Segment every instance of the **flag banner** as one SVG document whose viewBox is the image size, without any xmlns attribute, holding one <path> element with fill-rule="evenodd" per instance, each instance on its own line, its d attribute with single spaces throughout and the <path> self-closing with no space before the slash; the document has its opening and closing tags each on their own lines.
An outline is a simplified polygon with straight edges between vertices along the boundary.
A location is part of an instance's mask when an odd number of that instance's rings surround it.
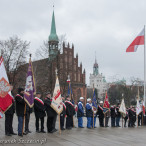
<svg viewBox="0 0 146 146">
<path fill-rule="evenodd" d="M 122 114 L 126 115 L 126 111 L 127 113 L 125 104 L 124 99 L 122 99 L 121 104 L 119 110 L 119 112 L 124 113 Z"/>
<path fill-rule="evenodd" d="M 126 50 L 126 52 L 136 52 L 139 45 L 144 45 L 144 36 L 145 30 L 143 27 L 143 29 L 139 34 L 129 46 Z"/>
<path fill-rule="evenodd" d="M 34 100 L 35 88 L 35 82 L 33 73 L 33 69 L 31 59 L 30 57 L 29 63 L 27 75 L 26 82 L 25 90 L 24 99 L 30 108 L 32 108 L 34 104 Z"/>
<path fill-rule="evenodd" d="M 105 113 L 109 110 L 110 106 L 109 108 L 109 103 L 107 93 L 106 91 L 106 94 L 103 106 L 103 112 Z"/>
<path fill-rule="evenodd" d="M 137 115 L 138 115 L 142 112 L 142 108 L 139 102 L 139 99 L 137 99 L 136 114 Z"/>
<path fill-rule="evenodd" d="M 56 82 L 54 90 L 53 95 L 51 106 L 59 115 L 61 113 L 63 109 L 63 105 L 61 95 L 59 82 L 58 75 L 56 78 Z"/>
<path fill-rule="evenodd" d="M 143 115 L 145 115 L 145 109 L 144 100 L 142 103 Z"/>
<path fill-rule="evenodd" d="M 4 64 L 3 57 L 0 57 L 0 117 L 2 118 L 3 113 L 5 113 L 9 108 L 10 106 L 11 108 L 13 98 L 11 94 L 11 89 L 12 89 L 9 83 L 9 82 L 6 71 Z"/>
<path fill-rule="evenodd" d="M 92 107 L 96 108 L 97 110 L 97 102 L 96 97 L 95 90 L 94 90 L 92 103 Z"/>
</svg>

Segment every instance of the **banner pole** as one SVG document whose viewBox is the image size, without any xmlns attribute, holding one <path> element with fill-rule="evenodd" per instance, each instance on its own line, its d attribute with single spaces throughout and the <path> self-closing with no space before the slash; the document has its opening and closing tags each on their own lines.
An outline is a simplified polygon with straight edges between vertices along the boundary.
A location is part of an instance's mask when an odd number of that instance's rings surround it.
<svg viewBox="0 0 146 146">
<path fill-rule="evenodd" d="M 145 24 L 144 27 L 144 98 L 143 96 L 144 100 L 144 107 L 145 105 Z"/>
<path fill-rule="evenodd" d="M 93 111 L 93 129 L 94 127 L 94 109 Z"/>
<path fill-rule="evenodd" d="M 106 121 L 106 115 L 104 113 L 104 128 L 106 125 L 105 126 Z"/>
<path fill-rule="evenodd" d="M 24 113 L 23 123 L 22 132 L 22 136 L 24 132 L 24 126 L 25 120 L 26 108 L 26 104 L 25 102 Z"/>
</svg>

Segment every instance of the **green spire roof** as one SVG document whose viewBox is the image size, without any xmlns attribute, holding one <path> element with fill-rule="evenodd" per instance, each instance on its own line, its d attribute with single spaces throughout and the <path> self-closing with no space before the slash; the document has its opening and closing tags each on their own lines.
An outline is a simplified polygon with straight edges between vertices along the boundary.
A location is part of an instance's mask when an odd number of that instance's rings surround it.
<svg viewBox="0 0 146 146">
<path fill-rule="evenodd" d="M 58 41 L 58 37 L 56 33 L 56 28 L 55 21 L 54 10 L 53 12 L 52 19 L 51 28 L 51 32 L 49 36 L 49 41 Z"/>
</svg>

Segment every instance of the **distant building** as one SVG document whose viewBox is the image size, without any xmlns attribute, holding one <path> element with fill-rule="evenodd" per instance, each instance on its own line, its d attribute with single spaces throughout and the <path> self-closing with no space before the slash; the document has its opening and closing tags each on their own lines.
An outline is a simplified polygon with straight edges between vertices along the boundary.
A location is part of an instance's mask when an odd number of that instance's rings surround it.
<svg viewBox="0 0 146 146">
<path fill-rule="evenodd" d="M 49 58 L 44 58 L 46 59 L 39 60 L 32 62 L 33 66 L 34 74 L 36 82 L 36 87 L 37 91 L 41 92 L 45 96 L 44 92 L 49 91 L 53 92 L 55 86 L 56 76 L 55 71 L 57 67 L 58 73 L 58 74 L 61 90 L 61 94 L 67 95 L 68 89 L 68 85 L 67 80 L 69 74 L 70 76 L 72 89 L 73 97 L 76 104 L 77 102 L 81 96 L 85 97 L 86 100 L 86 86 L 85 75 L 86 77 L 85 68 L 83 71 L 82 67 L 82 63 L 79 64 L 78 60 L 78 56 L 77 54 L 75 58 L 74 55 L 74 45 L 72 44 L 71 48 L 69 42 L 67 45 L 63 42 L 63 51 L 61 54 L 58 46 L 59 40 L 56 31 L 56 29 L 54 11 L 53 11 L 51 27 L 51 31 L 48 40 L 49 48 Z M 18 69 L 17 79 L 17 83 L 16 88 L 20 86 L 25 86 L 26 76 L 28 64 L 25 64 Z"/>
<path fill-rule="evenodd" d="M 93 66 L 93 74 L 90 74 L 90 78 L 89 76 L 90 82 L 90 86 L 88 87 L 93 88 L 93 87 L 96 88 L 98 91 L 98 98 L 101 99 L 103 98 L 103 95 L 104 97 L 108 87 L 108 85 L 105 79 L 105 75 L 104 77 L 102 73 L 100 75 L 99 71 L 99 67 L 95 58 L 95 62 Z"/>
</svg>

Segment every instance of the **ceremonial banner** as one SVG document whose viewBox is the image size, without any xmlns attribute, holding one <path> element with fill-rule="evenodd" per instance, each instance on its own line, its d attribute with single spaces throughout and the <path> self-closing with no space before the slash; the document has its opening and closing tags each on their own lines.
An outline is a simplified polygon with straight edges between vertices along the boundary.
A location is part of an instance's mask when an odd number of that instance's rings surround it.
<svg viewBox="0 0 146 146">
<path fill-rule="evenodd" d="M 106 94 L 103 106 L 103 111 L 105 114 L 108 110 L 109 112 L 109 103 L 107 93 L 106 91 Z"/>
<path fill-rule="evenodd" d="M 92 106 L 97 109 L 97 102 L 96 98 L 95 89 L 94 91 L 92 103 Z"/>
<path fill-rule="evenodd" d="M 129 46 L 126 50 L 126 52 L 136 52 L 139 45 L 144 45 L 144 30 L 145 32 L 144 28 L 139 34 Z"/>
<path fill-rule="evenodd" d="M 25 92 L 29 94 L 24 94 L 24 99 L 31 109 L 33 107 L 34 101 L 35 87 L 35 82 L 33 73 L 33 69 L 31 59 L 30 57 L 29 64 L 27 75 L 26 81 Z"/>
<path fill-rule="evenodd" d="M 119 112 L 124 113 L 122 114 L 126 115 L 126 108 L 125 104 L 124 99 L 122 99 L 121 104 L 119 110 Z"/>
<path fill-rule="evenodd" d="M 142 108 L 139 102 L 139 97 L 137 100 L 136 113 L 136 115 L 138 115 L 142 112 Z"/>
<path fill-rule="evenodd" d="M 61 96 L 60 87 L 59 83 L 58 76 L 56 78 L 56 82 L 54 90 L 53 95 L 51 106 L 59 115 L 61 113 L 63 109 L 63 105 Z"/>
<path fill-rule="evenodd" d="M 0 59 L 0 118 L 4 117 L 3 116 L 3 112 L 4 114 L 9 108 L 12 104 L 12 100 L 13 98 L 11 94 L 11 87 L 9 83 L 8 76 L 7 78 L 6 70 L 4 64 L 3 58 L 1 56 Z"/>
</svg>

